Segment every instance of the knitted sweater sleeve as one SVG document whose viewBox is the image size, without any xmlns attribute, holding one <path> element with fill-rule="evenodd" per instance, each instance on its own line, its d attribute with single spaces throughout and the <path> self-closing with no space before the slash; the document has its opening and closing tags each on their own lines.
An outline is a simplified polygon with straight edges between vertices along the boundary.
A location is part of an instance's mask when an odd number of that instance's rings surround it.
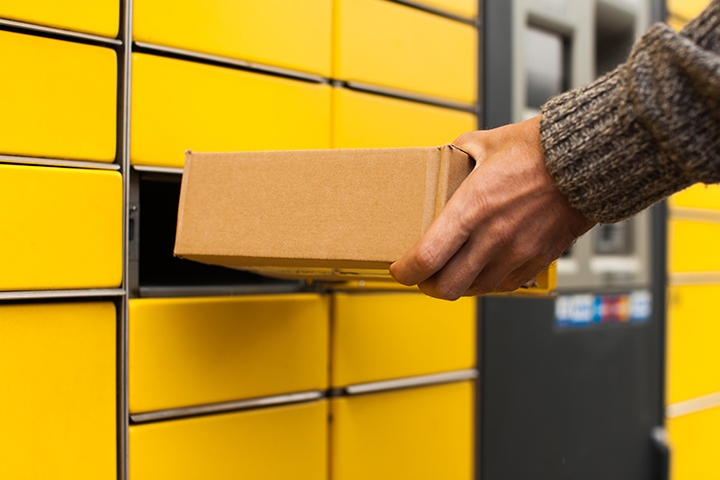
<svg viewBox="0 0 720 480">
<path fill-rule="evenodd" d="M 552 99 L 542 108 L 540 125 L 542 144 L 548 170 L 562 193 L 566 195 L 570 203 L 590 219 L 602 223 L 612 223 L 628 217 L 669 195 L 697 182 L 720 183 L 720 0 L 714 0 L 708 8 L 678 34 L 663 24 L 656 24 L 636 44 L 627 62 L 588 86 L 570 91 Z"/>
</svg>

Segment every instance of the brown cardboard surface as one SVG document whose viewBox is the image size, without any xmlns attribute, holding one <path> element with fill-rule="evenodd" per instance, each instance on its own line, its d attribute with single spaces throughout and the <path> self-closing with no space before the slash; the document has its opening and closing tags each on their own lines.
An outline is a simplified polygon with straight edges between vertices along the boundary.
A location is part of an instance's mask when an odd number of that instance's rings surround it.
<svg viewBox="0 0 720 480">
<path fill-rule="evenodd" d="M 210 264 L 245 269 L 280 277 L 327 278 L 389 278 L 388 267 L 418 240 L 462 181 L 472 170 L 475 162 L 455 146 L 446 146 L 429 148 L 365 149 L 223 153 L 187 153 L 182 185 L 175 250 L 177 256 Z"/>
</svg>

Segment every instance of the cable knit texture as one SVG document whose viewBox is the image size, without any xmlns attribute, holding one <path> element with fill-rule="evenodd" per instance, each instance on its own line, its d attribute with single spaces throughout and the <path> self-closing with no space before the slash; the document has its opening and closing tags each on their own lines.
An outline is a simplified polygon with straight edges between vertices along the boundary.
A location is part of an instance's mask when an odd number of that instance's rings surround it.
<svg viewBox="0 0 720 480">
<path fill-rule="evenodd" d="M 553 98 L 542 108 L 540 130 L 547 168 L 560 190 L 589 219 L 603 223 L 617 222 L 630 216 L 673 193 L 698 182 L 720 183 L 720 0 L 714 0 L 704 12 L 678 34 L 663 24 L 656 24 L 637 42 L 627 62 L 588 86 L 573 90 Z"/>
</svg>

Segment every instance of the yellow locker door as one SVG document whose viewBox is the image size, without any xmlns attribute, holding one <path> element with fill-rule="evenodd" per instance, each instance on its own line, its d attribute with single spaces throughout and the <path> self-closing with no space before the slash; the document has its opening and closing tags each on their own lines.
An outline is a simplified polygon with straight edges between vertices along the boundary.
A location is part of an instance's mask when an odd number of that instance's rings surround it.
<svg viewBox="0 0 720 480">
<path fill-rule="evenodd" d="M 326 389 L 328 384 L 328 298 L 311 294 L 229 298 L 131 299 L 129 310 L 129 368 L 130 412 L 137 413 L 297 392 Z"/>
<path fill-rule="evenodd" d="M 144 54 L 135 54 L 133 58 L 133 83 L 131 109 L 131 159 L 133 164 L 183 168 L 185 151 L 225 151 L 309 149 L 330 148 L 330 86 Z"/>
<path fill-rule="evenodd" d="M 115 351 L 116 313 L 113 303 L 55 304 L 27 305 L 0 305 L 0 433 L 0 479 L 108 480 L 116 478 L 116 355 Z"/>
<path fill-rule="evenodd" d="M 251 479 L 256 480 L 323 480 L 327 478 L 327 415 L 327 401 L 270 408 L 235 413 L 131 426 L 129 442 L 129 477 L 133 480 L 157 480 L 161 479 L 186 480 L 208 479 L 221 480 Z"/>
<path fill-rule="evenodd" d="M 473 368 L 475 363 L 476 302 L 474 298 L 463 298 L 455 302 L 446 302 L 430 298 L 418 293 L 382 293 L 370 294 L 338 293 L 334 295 L 331 333 L 332 337 L 332 351 L 331 384 L 336 387 L 383 380 Z"/>
<path fill-rule="evenodd" d="M 452 143 L 460 134 L 477 129 L 477 117 L 472 113 L 445 108 L 345 89 L 333 89 L 333 148 L 379 148 L 433 146 Z"/>
<path fill-rule="evenodd" d="M 672 455 L 671 476 L 672 480 L 720 480 L 720 437 L 718 433 L 720 429 L 720 406 L 707 410 L 667 420 L 667 426 L 672 446 Z"/>
<path fill-rule="evenodd" d="M 670 207 L 678 207 L 695 208 L 716 210 L 720 210 L 720 185 L 712 185 L 696 184 L 670 197 L 669 202 Z"/>
<path fill-rule="evenodd" d="M 115 51 L 111 49 L 11 32 L 0 31 L 0 61 L 6 73 L 0 76 L 0 102 L 2 109 L 0 120 L 0 154 L 46 157 L 111 162 L 115 159 L 117 86 L 117 59 Z"/>
<path fill-rule="evenodd" d="M 15 165 L 0 165 L 0 263 L 0 290 L 107 288 L 120 286 L 122 279 L 122 178 L 118 172 L 64 168 Z"/>
<path fill-rule="evenodd" d="M 705 395 L 720 392 L 720 323 L 717 316 L 720 311 L 720 285 L 688 285 L 669 287 L 669 297 L 667 335 L 668 339 L 667 360 L 667 404 L 672 404 Z"/>
<path fill-rule="evenodd" d="M 469 19 L 473 19 L 477 16 L 478 2 L 477 0 L 418 0 L 416 3 L 420 5 L 426 5 L 430 7 L 436 8 L 442 11 L 463 17 Z"/>
<path fill-rule="evenodd" d="M 117 37 L 120 14 L 120 0 L 11 0 L 0 3 L 0 17 L 30 23 L 34 23 L 62 29 L 80 32 L 113 38 Z"/>
<path fill-rule="evenodd" d="M 668 223 L 668 241 L 669 263 L 668 268 L 670 272 L 715 272 L 720 271 L 720 251 L 717 247 L 720 242 L 720 223 L 673 219 L 671 218 Z"/>
<path fill-rule="evenodd" d="M 700 14 L 705 7 L 710 3 L 710 0 L 667 0 L 667 9 L 670 14 L 685 20 L 689 20 Z"/>
<path fill-rule="evenodd" d="M 393 2 L 380 0 L 335 0 L 335 20 L 333 62 L 333 76 L 340 80 L 361 82 L 464 102 L 470 104 L 476 102 L 477 90 L 477 31 L 473 26 L 452 20 Z"/>
<path fill-rule="evenodd" d="M 472 480 L 474 470 L 474 427 L 473 410 L 474 386 L 472 382 L 450 384 L 389 392 L 337 398 L 331 401 L 331 448 L 330 477 L 334 480 L 395 480 L 399 479 L 428 480 Z"/>
<path fill-rule="evenodd" d="M 137 41 L 217 55 L 308 72 L 325 76 L 330 75 L 331 43 L 331 0 L 242 0 L 135 0 L 133 4 L 133 39 Z"/>
</svg>

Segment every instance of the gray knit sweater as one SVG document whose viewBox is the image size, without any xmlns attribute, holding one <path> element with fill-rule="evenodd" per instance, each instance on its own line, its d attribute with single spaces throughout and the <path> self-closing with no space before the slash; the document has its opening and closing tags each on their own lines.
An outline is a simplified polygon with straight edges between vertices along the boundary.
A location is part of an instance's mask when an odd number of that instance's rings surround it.
<svg viewBox="0 0 720 480">
<path fill-rule="evenodd" d="M 637 42 L 627 62 L 588 86 L 573 90 L 552 99 L 541 109 L 541 136 L 548 170 L 571 204 L 592 220 L 603 223 L 615 222 L 628 217 L 673 193 L 698 182 L 720 183 L 720 0 L 714 0 L 708 8 L 678 34 L 662 23 L 655 25 Z"/>
</svg>

